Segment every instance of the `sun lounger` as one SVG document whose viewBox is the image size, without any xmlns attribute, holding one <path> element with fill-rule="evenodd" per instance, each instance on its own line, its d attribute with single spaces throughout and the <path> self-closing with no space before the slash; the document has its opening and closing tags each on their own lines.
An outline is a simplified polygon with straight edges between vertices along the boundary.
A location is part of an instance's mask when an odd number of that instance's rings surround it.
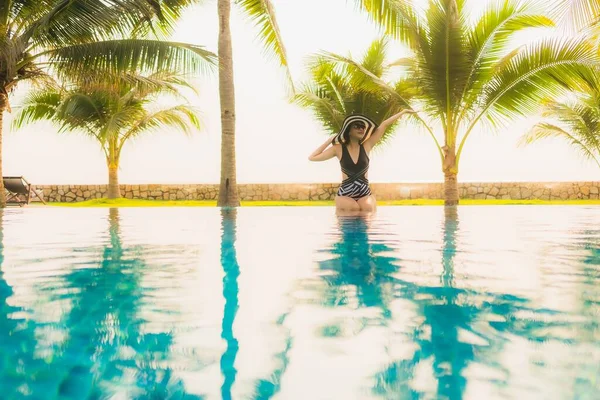
<svg viewBox="0 0 600 400">
<path fill-rule="evenodd" d="M 6 193 L 6 205 L 17 205 L 22 206 L 31 202 L 32 196 L 36 196 L 41 201 L 46 204 L 42 197 L 24 177 L 3 177 L 3 180 Z"/>
</svg>

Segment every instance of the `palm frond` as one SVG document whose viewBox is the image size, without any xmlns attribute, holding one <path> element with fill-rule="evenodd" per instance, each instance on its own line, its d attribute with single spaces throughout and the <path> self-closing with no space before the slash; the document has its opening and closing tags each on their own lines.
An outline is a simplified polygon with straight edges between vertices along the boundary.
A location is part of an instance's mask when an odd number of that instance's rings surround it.
<svg viewBox="0 0 600 400">
<path fill-rule="evenodd" d="M 371 20 L 383 28 L 385 33 L 414 49 L 427 44 L 426 35 L 420 23 L 412 1 L 410 0 L 351 0 L 358 9 L 365 11 Z"/>
<path fill-rule="evenodd" d="M 30 38 L 36 46 L 47 47 L 60 47 L 71 44 L 118 38 L 144 37 L 151 32 L 166 40 L 167 35 L 172 33 L 175 23 L 184 9 L 194 3 L 192 0 L 90 0 L 82 1 L 62 0 L 53 2 L 45 1 L 45 12 L 35 15 L 28 14 L 29 21 L 23 34 L 28 42 Z"/>
<path fill-rule="evenodd" d="M 586 158 L 595 161 L 600 168 L 600 146 L 592 147 L 584 140 L 575 133 L 565 130 L 559 126 L 544 122 L 537 124 L 519 140 L 519 145 L 521 146 L 530 144 L 544 139 L 553 138 L 559 138 L 565 140 L 575 148 L 579 150 L 582 155 Z M 598 142 L 598 137 L 596 137 L 594 141 Z M 599 136 L 598 131 L 594 135 Z"/>
<path fill-rule="evenodd" d="M 326 131 L 332 134 L 340 130 L 344 119 L 348 113 L 345 109 L 341 108 L 340 103 L 337 99 L 333 99 L 325 94 L 325 92 L 315 85 L 311 86 L 306 84 L 301 86 L 296 94 L 292 99 L 292 102 L 304 108 L 311 109 L 319 122 L 324 125 Z"/>
<path fill-rule="evenodd" d="M 595 134 L 600 131 L 600 119 L 598 113 L 598 102 L 592 106 L 587 105 L 581 96 L 577 101 L 566 103 L 562 103 L 551 101 L 544 105 L 542 116 L 548 118 L 552 118 L 568 128 L 567 129 L 572 132 L 577 132 L 582 137 L 587 137 L 594 139 Z M 597 142 L 594 146 L 598 146 Z"/>
<path fill-rule="evenodd" d="M 365 69 L 371 71 L 375 76 L 382 77 L 387 71 L 388 65 L 386 65 L 386 60 L 389 42 L 386 38 L 382 38 L 373 41 L 363 56 L 361 64 Z"/>
<path fill-rule="evenodd" d="M 189 7 L 198 3 L 198 0 L 136 0 L 147 4 L 152 8 L 155 18 L 152 20 L 145 19 L 138 23 L 136 30 L 143 32 L 149 30 L 153 32 L 160 38 L 162 34 L 164 41 L 172 33 L 184 11 Z"/>
<path fill-rule="evenodd" d="M 154 10 L 146 0 L 90 0 L 82 1 L 60 0 L 47 4 L 48 7 L 38 20 L 29 21 L 22 35 L 26 42 L 31 41 L 34 46 L 43 48 L 61 47 L 66 45 L 82 43 L 112 38 L 116 36 L 127 37 L 135 26 L 139 24 L 141 20 L 150 20 L 153 16 Z"/>
<path fill-rule="evenodd" d="M 344 71 L 336 70 L 335 64 L 317 55 L 316 57 L 309 58 L 309 71 L 313 81 L 317 84 L 321 96 L 328 97 L 335 100 L 340 108 L 345 114 L 345 102 L 344 98 L 348 96 L 350 91 L 354 91 L 348 80 L 348 76 L 344 74 Z"/>
<path fill-rule="evenodd" d="M 574 33 L 585 29 L 598 22 L 598 18 L 600 18 L 600 0 L 557 0 L 551 9 L 549 9 L 550 15 L 558 21 L 559 25 L 564 26 L 569 32 Z"/>
<path fill-rule="evenodd" d="M 203 128 L 200 120 L 197 115 L 197 109 L 188 105 L 178 105 L 166 109 L 162 109 L 152 113 L 145 113 L 135 120 L 137 121 L 126 131 L 122 133 L 121 138 L 122 143 L 130 139 L 138 136 L 142 133 L 155 131 L 167 127 L 172 127 L 177 128 L 183 133 L 187 135 L 191 134 L 194 129 L 199 131 Z"/>
<path fill-rule="evenodd" d="M 293 92 L 294 88 L 292 79 L 288 64 L 287 56 L 282 36 L 277 21 L 274 6 L 270 0 L 238 0 L 237 2 L 242 8 L 251 20 L 259 30 L 259 38 L 261 39 L 267 54 L 277 57 L 280 64 L 284 67 L 288 83 Z"/>
<path fill-rule="evenodd" d="M 429 92 L 429 97 L 436 100 L 437 108 L 445 114 L 444 124 L 454 124 L 452 118 L 461 104 L 461 98 L 468 75 L 468 67 L 469 63 L 467 49 L 467 43 L 464 33 L 466 29 L 465 14 L 455 0 L 443 2 L 430 2 L 426 17 L 428 29 L 428 36 L 430 43 L 429 51 L 416 53 L 425 61 L 421 63 L 420 70 L 424 90 Z"/>
<path fill-rule="evenodd" d="M 11 32 L 11 36 L 14 37 L 18 36 L 24 32 L 24 28 L 33 21 L 35 21 L 42 17 L 49 7 L 51 7 L 50 0 L 13 0 L 3 2 L 5 7 L 1 18 L 0 25 L 7 27 L 7 32 Z"/>
<path fill-rule="evenodd" d="M 155 71 L 180 71 L 186 73 L 206 72 L 213 69 L 215 65 L 216 56 L 200 46 L 182 43 L 148 40 L 124 39 L 72 45 L 41 53 L 38 57 L 42 55 L 49 57 L 49 64 L 55 69 L 59 76 L 76 78 L 85 75 L 96 73 L 107 73 L 113 75 L 118 75 L 124 72 Z"/>
<path fill-rule="evenodd" d="M 598 57 L 593 47 L 582 38 L 568 39 L 545 39 L 524 48 L 501 68 L 485 86 L 483 92 L 481 114 L 487 112 L 493 113 L 497 118 L 506 120 L 525 115 L 535 113 L 544 99 L 555 97 L 575 87 L 574 82 L 583 77 L 590 80 L 594 70 L 598 64 Z"/>
<path fill-rule="evenodd" d="M 554 98 L 563 93 L 567 93 L 579 85 L 573 84 L 583 76 L 587 82 L 591 80 L 598 63 L 598 56 L 592 45 L 582 38 L 550 39 L 541 40 L 531 45 L 526 46 L 516 55 L 506 62 L 504 67 L 498 70 L 492 79 L 484 86 L 481 98 L 481 107 L 468 126 L 457 151 L 457 158 L 459 158 L 465 143 L 477 122 L 484 116 L 498 124 L 508 123 L 511 119 L 538 112 L 543 101 L 548 98 Z"/>
<path fill-rule="evenodd" d="M 508 50 L 508 45 L 515 34 L 525 29 L 553 26 L 553 20 L 543 15 L 536 14 L 534 9 L 530 8 L 525 4 L 514 2 L 505 2 L 497 1 L 487 8 L 474 27 L 468 34 L 468 46 L 469 72 L 461 102 L 465 110 L 469 109 L 471 105 L 476 105 L 482 88 L 494 75 L 497 69 L 502 66 L 518 53 L 519 48 L 512 51 Z"/>
<path fill-rule="evenodd" d="M 50 90 L 44 91 L 30 91 L 23 101 L 21 106 L 16 109 L 17 111 L 11 123 L 11 129 L 20 129 L 29 124 L 44 120 L 52 120 L 56 114 L 61 102 L 63 98 L 62 94 L 58 91 Z"/>
<path fill-rule="evenodd" d="M 361 63 L 346 57 L 333 53 L 327 52 L 323 52 L 319 54 L 323 59 L 333 63 L 339 68 L 344 68 L 346 73 L 349 77 L 350 81 L 353 86 L 358 87 L 362 90 L 372 93 L 377 93 L 383 91 L 388 96 L 396 100 L 405 107 L 409 107 L 409 99 L 403 98 L 401 93 L 397 93 L 394 87 L 390 85 L 382 79 L 364 67 Z"/>
<path fill-rule="evenodd" d="M 4 17 L 3 21 L 7 26 L 11 26 L 13 32 L 15 31 L 15 27 L 19 22 L 23 22 L 25 19 L 29 19 L 29 21 L 36 20 L 36 17 L 42 15 L 48 8 L 49 0 L 13 0 L 5 2 L 6 9 L 8 13 L 3 13 Z"/>
<path fill-rule="evenodd" d="M 88 91 L 112 92 L 116 95 L 124 95 L 129 92 L 134 92 L 137 97 L 145 97 L 155 94 L 169 94 L 175 97 L 184 98 L 181 89 L 188 89 L 197 95 L 199 89 L 190 82 L 184 75 L 175 72 L 167 71 L 160 71 L 146 76 L 133 73 L 105 74 L 96 74 L 73 77 L 68 87 L 79 88 Z"/>
</svg>

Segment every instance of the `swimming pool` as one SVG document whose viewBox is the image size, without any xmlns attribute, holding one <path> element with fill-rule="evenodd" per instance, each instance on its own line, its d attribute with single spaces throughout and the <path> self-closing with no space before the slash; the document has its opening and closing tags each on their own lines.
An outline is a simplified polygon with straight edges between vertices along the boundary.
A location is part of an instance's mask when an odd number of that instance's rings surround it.
<svg viewBox="0 0 600 400">
<path fill-rule="evenodd" d="M 0 234 L 0 390 L 3 399 L 35 398 L 40 399 L 403 399 L 595 399 L 600 389 L 600 206 L 463 206 L 446 213 L 442 207 L 381 207 L 373 218 L 336 217 L 331 207 L 244 208 L 228 211 L 211 208 L 176 208 L 68 209 L 46 207 L 3 210 Z"/>
</svg>

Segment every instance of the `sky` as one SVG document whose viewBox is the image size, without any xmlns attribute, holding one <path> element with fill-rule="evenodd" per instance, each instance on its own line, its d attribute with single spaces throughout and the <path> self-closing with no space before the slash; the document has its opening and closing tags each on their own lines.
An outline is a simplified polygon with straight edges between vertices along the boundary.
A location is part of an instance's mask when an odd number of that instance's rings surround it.
<svg viewBox="0 0 600 400">
<path fill-rule="evenodd" d="M 308 162 L 308 155 L 326 139 L 327 133 L 309 111 L 288 102 L 284 74 L 275 59 L 266 56 L 256 37 L 257 31 L 234 5 L 231 21 L 235 70 L 237 129 L 237 183 L 340 182 L 341 173 L 336 159 L 318 163 Z M 191 183 L 218 183 L 220 171 L 220 115 L 217 72 L 199 78 L 196 82 L 200 95 L 189 99 L 201 112 L 204 130 L 188 137 L 174 130 L 166 130 L 145 135 L 127 144 L 123 150 L 119 175 L 121 184 L 160 183 L 166 184 Z M 461 158 L 459 180 L 464 182 L 557 181 L 587 181 L 600 179 L 600 170 L 593 162 L 583 159 L 578 152 L 560 140 L 543 141 L 523 148 L 516 144 L 531 122 L 525 119 L 497 132 L 479 129 L 470 136 Z M 107 167 L 99 145 L 89 138 L 78 134 L 56 134 L 57 129 L 49 123 L 35 123 L 18 131 L 10 130 L 11 114 L 4 114 L 3 175 L 22 175 L 35 184 L 107 184 Z M 377 28 L 347 0 L 273 0 L 295 83 L 306 80 L 306 61 L 308 56 L 322 50 L 359 57 L 379 34 Z M 398 128 L 391 143 L 371 154 L 370 182 L 443 182 L 439 156 L 431 138 L 425 134 L 408 128 Z M 218 26 L 216 0 L 209 0 L 185 13 L 173 36 L 174 40 L 199 44 L 216 53 Z M 23 85 L 10 100 L 13 108 L 17 107 L 27 88 Z M 403 54 L 402 47 L 394 45 L 390 52 L 391 60 Z M 480 7 L 483 2 L 471 2 Z"/>
</svg>

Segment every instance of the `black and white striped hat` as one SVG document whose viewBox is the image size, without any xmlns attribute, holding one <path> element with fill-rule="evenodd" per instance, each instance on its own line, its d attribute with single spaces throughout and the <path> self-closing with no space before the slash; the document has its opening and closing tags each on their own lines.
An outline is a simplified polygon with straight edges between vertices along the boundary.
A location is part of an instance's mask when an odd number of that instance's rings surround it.
<svg viewBox="0 0 600 400">
<path fill-rule="evenodd" d="M 377 127 L 377 124 L 366 116 L 358 114 L 347 116 L 344 121 L 340 130 L 332 140 L 332 144 L 338 144 L 345 143 L 345 140 L 343 136 L 345 130 L 352 124 L 356 122 L 361 122 L 365 124 L 365 132 L 363 137 L 360 142 L 362 144 L 368 139 Z"/>
</svg>

